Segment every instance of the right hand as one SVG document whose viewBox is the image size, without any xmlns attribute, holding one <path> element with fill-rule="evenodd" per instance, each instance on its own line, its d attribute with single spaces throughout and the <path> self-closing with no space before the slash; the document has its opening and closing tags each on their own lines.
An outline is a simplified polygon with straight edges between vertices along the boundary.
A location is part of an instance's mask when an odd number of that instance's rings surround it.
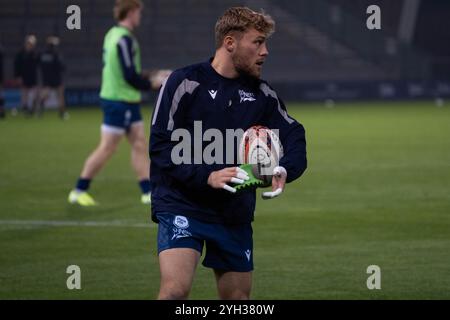
<svg viewBox="0 0 450 320">
<path fill-rule="evenodd" d="M 228 185 L 227 183 L 242 184 L 249 179 L 248 174 L 243 170 L 238 167 L 231 167 L 227 168 L 217 171 L 213 171 L 209 176 L 208 181 L 208 185 L 215 189 L 224 189 L 229 192 L 234 193 L 236 192 L 236 189 Z"/>
</svg>

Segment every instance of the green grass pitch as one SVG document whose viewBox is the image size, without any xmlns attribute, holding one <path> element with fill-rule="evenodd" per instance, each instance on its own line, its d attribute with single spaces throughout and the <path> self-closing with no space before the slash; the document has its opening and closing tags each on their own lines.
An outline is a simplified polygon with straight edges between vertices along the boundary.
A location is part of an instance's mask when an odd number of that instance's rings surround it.
<svg viewBox="0 0 450 320">
<path fill-rule="evenodd" d="M 399 103 L 339 103 L 333 108 L 327 108 L 321 104 L 288 104 L 290 114 L 304 124 L 307 131 L 309 168 L 301 179 L 289 185 L 282 197 L 268 201 L 258 200 L 254 232 L 254 299 L 450 299 L 450 106 L 437 107 L 431 102 Z M 77 178 L 85 158 L 98 142 L 101 113 L 98 108 L 90 109 L 72 109 L 70 121 L 60 121 L 54 112 L 47 112 L 42 119 L 7 116 L 0 124 L 0 299 L 155 299 L 159 285 L 159 272 L 156 253 L 156 225 L 145 226 L 149 221 L 150 210 L 139 202 L 139 191 L 129 160 L 129 145 L 122 144 L 116 155 L 91 185 L 91 193 L 102 205 L 87 209 L 68 205 L 66 199 Z M 212 271 L 199 266 L 191 295 L 191 299 L 215 299 L 217 295 Z M 80 265 L 82 289 L 70 291 L 66 286 L 68 265 Z M 368 290 L 366 285 L 368 265 L 378 265 L 381 269 L 381 290 Z M 150 112 L 148 107 L 143 110 L 148 131 Z"/>
</svg>

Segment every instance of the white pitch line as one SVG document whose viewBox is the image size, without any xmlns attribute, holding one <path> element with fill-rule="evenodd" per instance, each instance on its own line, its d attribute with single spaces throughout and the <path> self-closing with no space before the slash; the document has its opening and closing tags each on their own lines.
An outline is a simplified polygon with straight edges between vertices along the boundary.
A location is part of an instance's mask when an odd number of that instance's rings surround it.
<svg viewBox="0 0 450 320">
<path fill-rule="evenodd" d="M 68 221 L 60 220 L 62 221 L 50 220 L 0 220 L 0 225 L 11 226 L 19 226 L 32 227 L 36 226 L 51 227 L 108 227 L 141 228 L 150 228 L 155 227 L 155 223 L 129 223 L 121 221 Z"/>
</svg>

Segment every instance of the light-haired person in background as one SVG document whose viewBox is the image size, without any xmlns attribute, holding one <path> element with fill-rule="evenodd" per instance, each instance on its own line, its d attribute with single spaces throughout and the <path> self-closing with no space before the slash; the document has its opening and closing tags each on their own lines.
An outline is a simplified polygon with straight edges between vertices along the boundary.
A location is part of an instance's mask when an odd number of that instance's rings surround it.
<svg viewBox="0 0 450 320">
<path fill-rule="evenodd" d="M 146 140 L 144 127 L 140 111 L 141 95 L 141 90 L 158 89 L 170 72 L 165 70 L 152 73 L 151 77 L 142 73 L 141 68 L 141 56 L 138 42 L 132 32 L 140 25 L 143 3 L 139 0 L 116 0 L 114 8 L 114 16 L 118 24 L 110 29 L 105 36 L 103 47 L 103 63 L 102 82 L 100 96 L 104 116 L 101 131 L 100 143 L 87 159 L 75 187 L 70 193 L 68 199 L 69 203 L 85 206 L 90 206 L 98 204 L 87 192 L 93 179 L 114 153 L 122 138 L 126 136 L 131 146 L 131 162 L 138 179 L 141 192 L 141 202 L 148 205 L 151 201 L 151 187 L 149 171 L 148 145 Z"/>
</svg>

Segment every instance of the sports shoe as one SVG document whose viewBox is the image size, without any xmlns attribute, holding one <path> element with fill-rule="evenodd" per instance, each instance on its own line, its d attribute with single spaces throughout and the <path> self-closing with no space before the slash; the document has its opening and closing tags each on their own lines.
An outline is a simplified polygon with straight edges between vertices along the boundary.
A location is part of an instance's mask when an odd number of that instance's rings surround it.
<svg viewBox="0 0 450 320">
<path fill-rule="evenodd" d="M 151 193 L 146 193 L 148 194 L 142 194 L 141 199 L 142 204 L 148 205 L 151 204 Z"/>
<path fill-rule="evenodd" d="M 97 202 L 86 192 L 82 191 L 72 190 L 69 195 L 68 200 L 69 203 L 74 204 L 78 204 L 82 206 L 93 206 L 97 205 Z"/>
</svg>

